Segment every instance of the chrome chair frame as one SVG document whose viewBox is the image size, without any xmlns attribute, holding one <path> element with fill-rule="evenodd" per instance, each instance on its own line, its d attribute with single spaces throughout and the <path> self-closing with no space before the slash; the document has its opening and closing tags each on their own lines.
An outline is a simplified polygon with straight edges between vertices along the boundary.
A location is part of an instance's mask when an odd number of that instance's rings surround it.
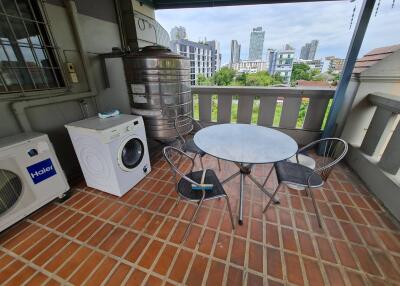
<svg viewBox="0 0 400 286">
<path fill-rule="evenodd" d="M 195 128 L 194 129 L 195 125 L 197 128 L 195 129 L 199 130 L 203 128 L 201 124 L 193 118 L 191 116 L 185 115 L 180 115 L 175 118 L 174 123 L 174 127 L 178 135 L 179 141 L 180 141 L 182 150 L 192 153 L 191 151 L 187 151 L 186 149 L 186 145 L 187 141 L 184 136 L 180 132 L 178 126 L 179 128 L 178 122 L 183 119 L 187 119 L 191 120 L 192 124 L 193 124 L 191 129 L 190 129 L 188 133 L 192 132 Z M 202 158 L 202 156 L 198 153 L 193 153 L 196 155 L 192 158 L 195 160 L 197 156 L 199 156 L 201 167 L 201 169 L 204 169 Z M 218 157 L 217 159 L 219 170 L 220 172 L 221 170 L 220 160 Z"/>
<path fill-rule="evenodd" d="M 338 164 L 346 155 L 348 150 L 348 146 L 347 142 L 340 138 L 325 138 L 314 141 L 303 147 L 299 149 L 296 153 L 296 160 L 298 165 L 299 163 L 298 155 L 305 152 L 314 147 L 318 144 L 325 144 L 324 149 L 322 156 L 322 162 L 320 162 L 320 166 L 318 168 L 318 161 L 316 167 L 307 178 L 307 185 L 302 185 L 295 182 L 284 181 L 280 181 L 263 211 L 265 213 L 273 200 L 273 199 L 283 184 L 297 185 L 301 187 L 305 187 L 306 194 L 311 196 L 312 201 L 315 212 L 317 217 L 318 225 L 322 227 L 320 215 L 318 209 L 312 189 L 320 187 L 326 182 L 334 166 Z M 322 184 L 315 186 L 311 184 L 311 180 L 315 176 L 319 176 L 322 180 Z M 343 145 L 343 150 L 338 154 L 339 150 L 337 150 L 338 145 Z M 328 162 L 327 159 L 336 156 L 336 158 Z M 271 173 L 270 171 L 264 183 L 265 184 L 269 177 Z"/>
<path fill-rule="evenodd" d="M 193 158 L 181 150 L 177 148 L 171 146 L 163 147 L 163 155 L 165 159 L 170 166 L 174 178 L 175 184 L 175 190 L 178 195 L 176 202 L 177 206 L 181 198 L 191 202 L 196 202 L 198 205 L 185 231 L 184 236 L 182 242 L 186 241 L 187 237 L 194 222 L 198 214 L 198 212 L 204 201 L 208 200 L 215 199 L 225 198 L 226 200 L 229 213 L 233 229 L 235 229 L 234 221 L 231 207 L 230 203 L 229 198 L 226 193 L 221 195 L 205 198 L 207 190 L 201 189 L 202 195 L 200 200 L 194 200 L 186 197 L 181 194 L 178 189 L 179 182 L 182 180 L 185 180 L 194 185 L 201 187 L 201 185 L 190 178 L 179 169 L 180 165 L 182 161 L 182 156 L 187 158 L 191 161 L 190 173 L 193 172 L 194 164 L 194 158 Z M 174 163 L 170 155 L 171 151 L 177 152 L 180 156 L 177 167 Z M 177 176 L 178 174 L 181 178 L 178 180 Z"/>
</svg>

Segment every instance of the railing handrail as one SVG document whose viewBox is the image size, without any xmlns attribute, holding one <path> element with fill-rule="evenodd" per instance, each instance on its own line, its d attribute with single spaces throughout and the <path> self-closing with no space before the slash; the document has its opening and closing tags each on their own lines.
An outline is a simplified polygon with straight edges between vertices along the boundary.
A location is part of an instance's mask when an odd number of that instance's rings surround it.
<svg viewBox="0 0 400 286">
<path fill-rule="evenodd" d="M 371 104 L 381 107 L 394 113 L 400 113 L 400 96 L 395 96 L 395 95 L 378 92 L 375 92 L 368 95 L 368 99 Z"/>
<path fill-rule="evenodd" d="M 283 96 L 287 97 L 298 96 L 303 96 L 311 98 L 316 97 L 326 96 L 330 98 L 334 96 L 335 88 L 321 87 L 272 87 L 270 86 L 264 87 L 236 86 L 191 86 L 192 93 L 199 94 L 214 94 L 223 95 L 258 96 Z"/>
</svg>

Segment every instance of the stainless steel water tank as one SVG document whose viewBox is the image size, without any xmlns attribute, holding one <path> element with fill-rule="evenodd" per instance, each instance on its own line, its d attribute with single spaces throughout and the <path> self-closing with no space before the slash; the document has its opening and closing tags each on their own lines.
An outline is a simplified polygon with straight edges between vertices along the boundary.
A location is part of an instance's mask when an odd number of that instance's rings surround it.
<svg viewBox="0 0 400 286">
<path fill-rule="evenodd" d="M 190 77 L 190 64 L 189 60 L 172 52 L 168 49 L 160 46 L 149 46 L 136 53 L 132 53 L 124 56 L 124 64 L 130 98 L 132 114 L 143 116 L 146 128 L 146 133 L 148 137 L 160 140 L 164 140 L 168 141 L 177 137 L 174 127 L 174 121 L 178 115 L 187 115 L 192 116 L 193 112 L 193 100 L 191 92 Z M 181 133 L 186 134 L 193 128 L 192 123 L 188 120 L 183 120 L 178 125 Z"/>
</svg>

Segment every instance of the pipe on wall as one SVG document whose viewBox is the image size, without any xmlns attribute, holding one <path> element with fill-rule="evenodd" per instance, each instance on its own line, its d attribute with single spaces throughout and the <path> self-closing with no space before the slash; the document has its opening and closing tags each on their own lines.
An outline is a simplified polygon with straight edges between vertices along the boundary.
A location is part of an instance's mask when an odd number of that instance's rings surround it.
<svg viewBox="0 0 400 286">
<path fill-rule="evenodd" d="M 19 101 L 12 103 L 11 107 L 21 127 L 24 132 L 33 131 L 32 127 L 26 113 L 26 109 L 31 107 L 40 106 L 71 101 L 80 100 L 85 98 L 94 97 L 97 95 L 97 91 L 94 78 L 89 67 L 89 61 L 82 36 L 79 21 L 78 14 L 75 1 L 71 0 L 65 0 L 64 3 L 69 16 L 81 58 L 85 75 L 87 79 L 89 89 L 87 92 L 75 93 L 67 93 L 57 96 L 50 96 L 46 98 L 35 99 L 31 100 Z"/>
</svg>

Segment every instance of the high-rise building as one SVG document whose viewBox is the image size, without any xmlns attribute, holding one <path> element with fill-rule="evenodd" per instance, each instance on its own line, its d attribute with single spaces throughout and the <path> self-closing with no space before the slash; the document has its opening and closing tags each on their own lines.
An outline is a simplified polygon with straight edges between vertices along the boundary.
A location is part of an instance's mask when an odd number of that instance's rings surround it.
<svg viewBox="0 0 400 286">
<path fill-rule="evenodd" d="M 179 40 L 171 41 L 171 50 L 183 56 L 188 58 L 190 61 L 190 70 L 191 84 L 194 85 L 197 83 L 198 75 L 202 74 L 207 77 L 211 77 L 220 67 L 221 61 L 221 56 L 219 44 L 217 41 L 200 42 L 196 42 L 190 41 L 186 39 L 181 39 Z"/>
<path fill-rule="evenodd" d="M 265 31 L 262 30 L 262 27 L 255 27 L 257 28 L 253 28 L 253 30 L 250 35 L 249 57 L 250 62 L 251 61 L 258 60 L 262 60 L 263 51 L 263 47 L 265 35 Z"/>
<path fill-rule="evenodd" d="M 241 46 L 238 42 L 237 40 L 232 40 L 231 43 L 231 54 L 230 63 L 231 65 L 239 62 L 240 60 L 240 54 Z"/>
<path fill-rule="evenodd" d="M 319 42 L 318 40 L 313 40 L 309 43 L 307 43 L 301 48 L 300 59 L 307 60 L 314 60 Z"/>
<path fill-rule="evenodd" d="M 187 39 L 186 29 L 184 27 L 180 26 L 175 26 L 175 27 L 171 29 L 170 35 L 171 37 L 171 41 L 174 41 L 182 39 Z"/>
<path fill-rule="evenodd" d="M 269 74 L 273 75 L 277 74 L 281 76 L 285 83 L 290 83 L 293 65 L 295 51 L 294 48 L 289 45 L 285 45 L 284 49 L 282 50 L 268 49 L 267 56 L 267 60 L 268 70 Z"/>
</svg>

